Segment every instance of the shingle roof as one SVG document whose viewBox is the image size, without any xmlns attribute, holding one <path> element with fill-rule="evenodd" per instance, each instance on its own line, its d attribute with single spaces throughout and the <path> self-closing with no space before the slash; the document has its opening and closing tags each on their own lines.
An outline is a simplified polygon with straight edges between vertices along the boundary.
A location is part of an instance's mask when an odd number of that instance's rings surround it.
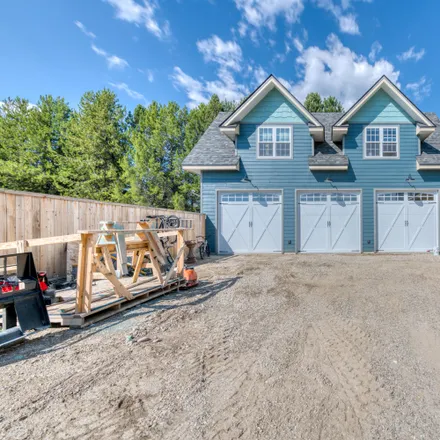
<svg viewBox="0 0 440 440">
<path fill-rule="evenodd" d="M 220 132 L 219 126 L 232 112 L 220 112 L 215 119 L 183 162 L 183 166 L 207 166 L 212 165 L 216 166 L 227 165 L 236 165 L 239 161 L 239 157 L 236 155 L 234 142 L 228 137 Z"/>
<path fill-rule="evenodd" d="M 332 141 L 332 128 L 338 119 L 340 119 L 343 114 L 342 112 L 333 112 L 329 113 L 312 113 L 321 123 L 324 126 L 325 136 L 324 142 L 315 144 L 315 152 L 320 152 L 324 154 L 337 154 L 342 153 L 341 146 L 336 144 Z"/>
<path fill-rule="evenodd" d="M 435 132 L 430 135 L 421 145 L 421 152 L 422 154 L 416 157 L 417 162 L 421 165 L 440 165 L 440 120 L 435 112 L 429 112 L 424 114 L 436 125 Z"/>
<path fill-rule="evenodd" d="M 342 154 L 324 154 L 320 152 L 313 156 L 309 156 L 308 160 L 309 166 L 348 166 L 348 157 Z"/>
</svg>

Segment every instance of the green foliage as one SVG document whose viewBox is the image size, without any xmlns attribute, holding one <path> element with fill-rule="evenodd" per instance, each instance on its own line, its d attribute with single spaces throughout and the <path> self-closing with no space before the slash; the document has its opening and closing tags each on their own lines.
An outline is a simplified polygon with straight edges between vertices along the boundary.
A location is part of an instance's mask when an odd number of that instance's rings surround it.
<svg viewBox="0 0 440 440">
<path fill-rule="evenodd" d="M 334 97 L 332 96 L 328 96 L 330 97 L 325 98 L 323 102 L 323 112 L 344 112 L 344 109 L 341 102 Z"/>
<path fill-rule="evenodd" d="M 190 110 L 173 102 L 163 105 L 154 102 L 147 107 L 138 104 L 133 113 L 127 113 L 112 91 L 105 89 L 97 92 L 87 92 L 82 96 L 77 110 L 71 109 L 64 99 L 50 96 L 41 96 L 36 106 L 21 98 L 7 99 L 0 106 L 0 187 L 17 190 L 21 190 L 108 201 L 143 204 L 158 207 L 197 211 L 199 207 L 199 176 L 182 171 L 182 162 L 220 111 L 231 111 L 237 106 L 234 102 L 222 101 L 214 94 L 209 102 Z"/>
<path fill-rule="evenodd" d="M 320 97 L 319 93 L 314 92 L 308 94 L 304 103 L 305 108 L 310 112 L 321 112 L 323 107 L 321 96 Z"/>
<path fill-rule="evenodd" d="M 128 148 L 126 128 L 126 111 L 119 103 L 116 96 L 112 91 L 105 89 L 98 92 L 86 92 L 81 99 L 78 111 L 73 111 L 67 131 L 67 141 L 63 149 L 64 154 L 59 157 L 60 167 L 57 179 L 57 188 L 60 194 L 69 196 L 107 201 L 123 201 L 126 184 L 122 178 L 124 168 L 124 161 Z"/>
<path fill-rule="evenodd" d="M 318 92 L 313 92 L 308 94 L 304 103 L 305 108 L 311 112 L 344 112 L 344 108 L 339 100 L 332 96 L 326 97 L 323 101 Z"/>
</svg>

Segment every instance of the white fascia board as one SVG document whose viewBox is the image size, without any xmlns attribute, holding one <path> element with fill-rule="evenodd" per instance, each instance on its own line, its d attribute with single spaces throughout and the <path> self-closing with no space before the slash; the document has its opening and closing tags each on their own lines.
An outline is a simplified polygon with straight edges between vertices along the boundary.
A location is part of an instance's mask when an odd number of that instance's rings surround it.
<svg viewBox="0 0 440 440">
<path fill-rule="evenodd" d="M 435 132 L 435 127 L 429 127 L 423 126 L 423 127 L 418 124 L 417 123 L 416 130 L 416 134 L 419 138 L 419 139 L 423 141 L 433 133 Z"/>
<path fill-rule="evenodd" d="M 351 107 L 335 125 L 337 127 L 343 125 L 357 113 L 362 107 L 379 89 L 383 89 L 387 93 L 417 122 L 421 122 L 429 127 L 433 127 L 434 125 L 427 116 L 422 113 L 390 80 L 386 77 L 382 77 L 360 100 Z"/>
<path fill-rule="evenodd" d="M 318 127 L 322 127 L 322 125 L 299 101 L 277 80 L 274 76 L 270 76 L 253 94 L 226 119 L 220 127 L 226 127 L 232 124 L 238 123 L 262 100 L 272 89 L 277 88 L 279 92 L 301 112 L 305 118 Z"/>
<path fill-rule="evenodd" d="M 420 165 L 418 162 L 417 165 L 416 169 L 419 170 L 425 171 L 430 170 L 440 170 L 440 165 Z"/>
<path fill-rule="evenodd" d="M 310 165 L 309 168 L 312 171 L 344 171 L 348 170 L 348 165 L 333 166 L 325 165 Z"/>
<path fill-rule="evenodd" d="M 345 126 L 337 127 L 333 127 L 332 130 L 332 139 L 334 142 L 338 142 L 342 141 L 343 137 L 348 133 L 348 126 L 344 125 Z"/>
<path fill-rule="evenodd" d="M 238 123 L 237 125 L 228 127 L 220 127 L 220 132 L 227 136 L 232 140 L 235 140 L 235 137 L 240 134 L 240 126 Z"/>
<path fill-rule="evenodd" d="M 185 171 L 192 172 L 198 174 L 202 171 L 235 171 L 239 170 L 239 162 L 235 165 L 185 165 L 181 167 Z"/>
<path fill-rule="evenodd" d="M 310 134 L 316 142 L 323 142 L 324 140 L 324 127 L 309 127 Z"/>
</svg>

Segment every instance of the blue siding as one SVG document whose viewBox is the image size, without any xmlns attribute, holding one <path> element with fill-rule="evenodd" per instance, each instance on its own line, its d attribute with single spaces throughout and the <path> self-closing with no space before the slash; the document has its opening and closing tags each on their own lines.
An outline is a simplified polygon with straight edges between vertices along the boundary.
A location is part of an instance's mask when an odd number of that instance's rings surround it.
<svg viewBox="0 0 440 440">
<path fill-rule="evenodd" d="M 414 122 L 408 114 L 383 90 L 379 90 L 376 94 L 367 101 L 363 106 L 351 119 L 348 123 L 410 123 Z"/>
<path fill-rule="evenodd" d="M 277 90 L 273 88 L 262 100 L 242 121 L 244 123 L 290 123 L 305 122 L 306 120 L 302 114 L 298 111 L 296 107 L 286 100 L 284 96 Z"/>
<path fill-rule="evenodd" d="M 331 185 L 324 182 L 327 177 L 331 178 L 338 189 L 361 189 L 363 207 L 363 251 L 374 251 L 374 189 L 385 189 L 390 188 L 411 189 L 405 179 L 410 173 L 415 180 L 413 184 L 417 189 L 428 188 L 440 188 L 440 171 L 416 171 L 416 161 L 415 157 L 418 153 L 418 141 L 413 124 L 400 124 L 400 159 L 363 160 L 363 144 L 362 140 L 363 124 L 350 124 L 345 143 L 345 153 L 349 158 L 350 164 L 348 172 L 310 172 L 308 165 L 308 157 L 311 153 L 312 144 L 307 126 L 303 124 L 294 124 L 294 159 L 278 160 L 256 160 L 256 136 L 257 124 L 243 124 L 237 144 L 238 151 L 241 158 L 240 172 L 203 172 L 202 181 L 203 212 L 207 214 L 207 233 L 210 237 L 210 245 L 215 249 L 216 202 L 216 190 L 229 189 L 237 189 L 250 190 L 255 189 L 248 183 L 241 183 L 245 173 L 259 189 L 282 189 L 284 193 L 284 251 L 289 252 L 295 251 L 295 189 L 332 189 Z"/>
</svg>

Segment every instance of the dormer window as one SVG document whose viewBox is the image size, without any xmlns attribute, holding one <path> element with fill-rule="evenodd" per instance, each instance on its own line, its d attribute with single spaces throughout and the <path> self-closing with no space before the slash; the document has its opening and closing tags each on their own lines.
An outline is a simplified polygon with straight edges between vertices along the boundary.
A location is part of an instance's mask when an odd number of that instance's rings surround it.
<svg viewBox="0 0 440 440">
<path fill-rule="evenodd" d="M 258 128 L 258 135 L 257 158 L 264 159 L 283 159 L 292 158 L 292 127 L 263 126 Z"/>
<path fill-rule="evenodd" d="M 399 158 L 399 131 L 397 126 L 369 126 L 364 129 L 364 159 Z"/>
</svg>

